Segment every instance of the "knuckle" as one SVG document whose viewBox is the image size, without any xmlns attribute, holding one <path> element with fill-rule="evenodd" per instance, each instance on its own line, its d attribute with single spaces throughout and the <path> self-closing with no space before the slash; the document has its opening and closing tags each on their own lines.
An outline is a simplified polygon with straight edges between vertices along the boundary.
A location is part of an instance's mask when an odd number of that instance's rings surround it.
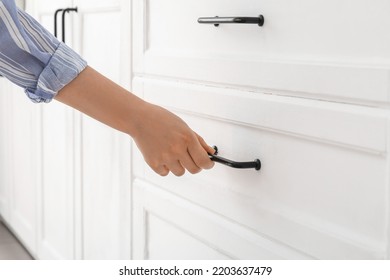
<svg viewBox="0 0 390 280">
<path fill-rule="evenodd" d="M 181 146 L 174 146 L 173 148 L 172 146 L 171 153 L 169 156 L 170 158 L 174 158 L 175 160 L 180 157 L 181 154 L 183 153 L 182 148 Z"/>
<path fill-rule="evenodd" d="M 161 162 L 157 160 L 154 160 L 147 162 L 150 167 L 153 171 L 161 176 L 167 176 L 169 174 L 169 170 L 162 165 L 161 166 Z"/>
<path fill-rule="evenodd" d="M 181 139 L 185 142 L 187 143 L 193 140 L 193 138 L 194 138 L 192 133 L 189 131 L 187 131 L 181 135 Z"/>
</svg>

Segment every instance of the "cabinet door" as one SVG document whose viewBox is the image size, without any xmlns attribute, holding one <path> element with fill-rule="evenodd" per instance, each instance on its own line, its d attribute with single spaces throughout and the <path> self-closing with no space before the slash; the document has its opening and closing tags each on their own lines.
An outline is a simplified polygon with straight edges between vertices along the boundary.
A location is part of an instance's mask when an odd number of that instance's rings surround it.
<svg viewBox="0 0 390 280">
<path fill-rule="evenodd" d="M 81 131 L 81 187 L 79 195 L 81 199 L 82 255 L 84 259 L 125 259 L 130 257 L 130 145 L 131 139 L 124 134 L 116 131 L 84 115 L 80 119 Z M 130 74 L 129 70 L 130 62 L 129 34 L 130 26 L 130 1 L 97 1 L 77 0 L 77 5 L 79 9 L 75 31 L 78 35 L 80 52 L 87 61 L 89 65 L 125 88 L 129 88 Z"/>
<path fill-rule="evenodd" d="M 37 227 L 36 202 L 36 177 L 39 167 L 35 164 L 37 144 L 36 138 L 38 134 L 37 129 L 37 106 L 29 101 L 22 89 L 1 77 L 0 109 L 1 110 L 0 133 L 0 214 L 11 229 L 29 251 L 32 255 L 36 256 L 36 231 Z"/>
<path fill-rule="evenodd" d="M 36 255 L 36 245 L 37 213 L 36 209 L 37 199 L 36 193 L 37 189 L 37 175 L 40 171 L 39 167 L 36 165 L 37 151 L 39 144 L 36 140 L 38 135 L 37 126 L 38 122 L 37 118 L 38 112 L 38 107 L 27 98 L 22 89 L 14 85 L 9 85 L 9 91 L 7 94 L 11 95 L 8 105 L 13 109 L 9 116 L 9 123 L 11 127 L 8 128 L 12 141 L 9 146 L 11 158 L 10 163 L 11 184 L 9 184 L 9 195 L 10 201 L 9 222 L 12 229 L 32 255 Z"/>
<path fill-rule="evenodd" d="M 1 121 L 0 143 L 1 147 L 0 154 L 1 161 L 0 188 L 0 214 L 14 233 L 34 256 L 36 252 L 36 231 L 37 227 L 36 218 L 36 175 L 39 170 L 35 163 L 37 144 L 36 137 L 38 134 L 36 130 L 37 126 L 37 106 L 30 101 L 28 99 L 21 88 L 2 78 L 1 83 L 1 103 L 0 107 L 2 112 Z"/>
<path fill-rule="evenodd" d="M 41 259 L 71 259 L 75 258 L 74 243 L 74 199 L 75 173 L 73 168 L 75 159 L 74 150 L 74 111 L 54 100 L 49 104 L 42 104 L 40 113 L 41 121 L 41 133 L 37 140 L 41 143 L 39 155 L 40 162 L 37 163 L 41 169 L 39 181 L 38 198 L 39 211 L 38 220 L 39 225 L 38 230 L 38 257 Z M 54 13 L 56 9 L 69 7 L 73 6 L 72 0 L 58 0 L 54 1 L 32 1 L 28 3 L 34 17 L 50 31 L 53 32 L 54 18 Z M 72 14 L 67 14 L 67 23 L 66 30 L 71 30 Z M 67 34 L 67 43 L 72 46 L 72 38 L 71 34 Z M 60 14 L 57 19 L 61 21 Z M 61 29 L 60 23 L 58 28 Z"/>
<path fill-rule="evenodd" d="M 0 78 L 0 120 L 0 214 L 5 220 L 9 220 L 9 193 L 11 182 L 10 162 L 11 157 L 10 148 L 11 141 L 10 136 L 10 131 L 11 127 L 9 123 L 10 117 L 10 107 L 8 106 L 10 97 L 8 93 L 9 82 L 4 78 Z"/>
</svg>

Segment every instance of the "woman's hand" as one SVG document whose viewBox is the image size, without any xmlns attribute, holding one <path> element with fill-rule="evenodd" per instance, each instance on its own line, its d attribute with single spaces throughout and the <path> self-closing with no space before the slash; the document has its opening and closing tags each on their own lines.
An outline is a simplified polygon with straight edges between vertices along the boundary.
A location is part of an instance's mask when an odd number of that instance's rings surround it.
<svg viewBox="0 0 390 280">
<path fill-rule="evenodd" d="M 192 175 L 199 172 L 203 169 L 211 169 L 214 165 L 207 153 L 214 154 L 214 149 L 206 144 L 202 138 L 190 129 L 186 123 L 177 116 L 166 110 L 158 106 L 146 102 L 142 111 L 142 121 L 140 121 L 135 133 L 133 134 L 133 138 L 143 155 L 146 162 L 154 171 L 162 176 L 166 176 L 170 171 L 177 176 L 183 175 L 187 169 Z"/>
<path fill-rule="evenodd" d="M 143 154 L 145 160 L 154 171 L 163 176 L 167 175 L 170 171 L 177 176 L 183 175 L 186 169 L 192 173 L 196 173 L 203 169 L 212 168 L 214 164 L 209 158 L 207 153 L 213 154 L 214 150 L 206 144 L 204 140 L 187 126 L 179 117 L 160 107 L 146 102 L 126 90 L 105 77 L 90 67 L 87 67 L 71 82 L 58 93 L 56 99 L 112 127 L 128 134 L 132 137 Z"/>
</svg>

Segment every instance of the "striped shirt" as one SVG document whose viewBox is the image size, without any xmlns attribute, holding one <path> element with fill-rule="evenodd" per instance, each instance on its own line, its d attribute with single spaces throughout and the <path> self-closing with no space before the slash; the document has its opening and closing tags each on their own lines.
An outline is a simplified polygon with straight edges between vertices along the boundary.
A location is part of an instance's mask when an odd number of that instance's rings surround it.
<svg viewBox="0 0 390 280">
<path fill-rule="evenodd" d="M 66 45 L 58 40 L 40 24 L 29 15 L 16 7 L 14 0 L 0 0 L 0 75 L 4 76 L 14 83 L 24 88 L 27 95 L 33 102 L 50 102 L 61 89 L 70 82 L 86 67 L 87 63 L 76 53 Z"/>
</svg>

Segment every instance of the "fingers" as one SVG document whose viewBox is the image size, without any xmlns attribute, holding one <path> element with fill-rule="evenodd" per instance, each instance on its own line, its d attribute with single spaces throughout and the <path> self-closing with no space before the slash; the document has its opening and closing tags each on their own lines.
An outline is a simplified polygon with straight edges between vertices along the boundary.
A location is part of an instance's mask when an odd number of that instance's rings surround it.
<svg viewBox="0 0 390 280">
<path fill-rule="evenodd" d="M 169 173 L 169 169 L 164 165 L 154 168 L 152 168 L 155 172 L 161 176 L 167 176 Z"/>
<path fill-rule="evenodd" d="M 188 170 L 191 174 L 195 174 L 200 172 L 202 169 L 195 164 L 191 157 L 187 152 L 181 159 L 180 161 L 174 161 L 160 167 L 155 170 L 155 172 L 162 176 L 168 175 L 170 171 L 171 172 L 176 176 L 181 176 L 185 174 L 185 170 Z"/>
<path fill-rule="evenodd" d="M 195 174 L 200 172 L 202 169 L 198 166 L 195 163 L 188 152 L 181 158 L 180 162 L 184 168 L 190 172 L 191 174 Z"/>
<path fill-rule="evenodd" d="M 209 158 L 208 153 L 214 154 L 215 153 L 214 149 L 208 146 L 205 142 L 200 136 L 196 134 L 197 138 L 189 144 L 188 148 L 188 152 L 190 155 L 193 161 L 199 168 L 204 169 L 210 169 L 214 166 L 214 162 Z"/>
<path fill-rule="evenodd" d="M 189 153 L 185 156 L 179 161 L 172 162 L 158 169 L 158 171 L 155 170 L 155 172 L 162 176 L 165 176 L 169 174 L 171 171 L 174 175 L 179 177 L 185 174 L 185 171 L 188 170 L 191 174 L 195 174 L 200 172 L 203 169 L 198 166 L 197 165 L 191 157 Z M 209 169 L 207 165 L 206 168 Z"/>
<path fill-rule="evenodd" d="M 198 139 L 198 140 L 203 148 L 208 152 L 206 153 L 212 154 L 216 153 L 215 152 L 214 148 L 208 145 L 203 138 L 196 133 L 195 133 Z"/>
<path fill-rule="evenodd" d="M 145 160 L 149 165 L 155 172 L 161 176 L 167 176 L 171 171 L 175 176 L 180 176 L 184 175 L 187 169 L 191 174 L 199 173 L 203 169 L 209 169 L 214 166 L 214 162 L 210 160 L 208 153 L 209 154 L 214 154 L 215 150 L 206 143 L 202 137 L 195 133 L 190 138 L 185 144 L 176 149 L 177 152 L 166 153 L 164 157 L 155 157 L 150 160 Z"/>
<path fill-rule="evenodd" d="M 184 167 L 181 165 L 179 161 L 177 161 L 170 163 L 168 166 L 168 168 L 174 175 L 179 176 L 180 176 L 184 175 L 185 171 Z"/>
</svg>

